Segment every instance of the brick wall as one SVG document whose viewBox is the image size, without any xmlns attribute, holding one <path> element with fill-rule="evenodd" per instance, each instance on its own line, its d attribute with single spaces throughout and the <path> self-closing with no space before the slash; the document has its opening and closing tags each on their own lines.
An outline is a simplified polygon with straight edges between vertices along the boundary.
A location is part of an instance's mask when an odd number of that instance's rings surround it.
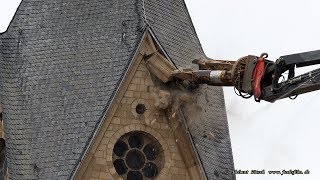
<svg viewBox="0 0 320 180">
<path fill-rule="evenodd" d="M 165 114 L 161 110 L 157 110 L 154 105 L 155 103 L 152 94 L 156 88 L 146 67 L 143 61 L 141 62 L 130 83 L 110 123 L 106 129 L 104 135 L 87 168 L 82 178 L 94 180 L 103 179 L 121 179 L 114 168 L 112 154 L 114 145 L 121 136 L 129 132 L 136 131 L 140 131 L 148 133 L 158 140 L 162 147 L 165 161 L 164 165 L 156 179 L 164 179 L 168 180 L 172 179 L 177 180 L 181 180 L 190 179 L 184 162 L 181 156 L 174 137 L 173 132 L 168 123 Z M 139 104 L 144 104 L 146 108 L 145 114 L 141 115 L 136 112 L 136 106 Z"/>
</svg>

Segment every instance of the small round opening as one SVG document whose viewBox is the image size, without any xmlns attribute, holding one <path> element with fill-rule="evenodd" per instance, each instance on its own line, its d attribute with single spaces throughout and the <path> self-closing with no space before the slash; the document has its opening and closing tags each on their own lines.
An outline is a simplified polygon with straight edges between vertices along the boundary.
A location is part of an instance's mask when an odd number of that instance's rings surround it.
<svg viewBox="0 0 320 180">
<path fill-rule="evenodd" d="M 128 167 L 134 170 L 138 170 L 142 168 L 143 167 L 145 163 L 145 159 L 143 154 L 140 151 L 136 150 L 132 150 L 128 152 L 125 159 L 126 161 L 126 165 L 127 163 Z"/>
<path fill-rule="evenodd" d="M 144 112 L 146 111 L 146 108 L 144 104 L 138 104 L 136 107 L 136 112 L 141 115 L 145 113 Z"/>
</svg>

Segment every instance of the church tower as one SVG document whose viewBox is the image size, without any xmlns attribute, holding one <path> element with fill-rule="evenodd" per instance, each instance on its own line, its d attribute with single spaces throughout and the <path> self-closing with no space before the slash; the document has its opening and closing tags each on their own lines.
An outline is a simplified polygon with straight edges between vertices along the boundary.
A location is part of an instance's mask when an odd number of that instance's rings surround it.
<svg viewBox="0 0 320 180">
<path fill-rule="evenodd" d="M 194 89 L 189 89 L 174 80 L 169 74 L 176 69 L 190 67 L 193 59 L 206 58 L 183 0 L 110 0 L 106 1 L 98 0 L 87 1 L 83 0 L 64 1 L 22 0 L 20 5 L 6 32 L 0 35 L 0 99 L 2 106 L 2 117 L 4 126 L 7 172 L 9 179 L 125 179 L 129 180 L 162 179 L 184 180 L 195 179 L 219 179 L 233 180 L 236 176 L 231 173 L 234 168 L 226 113 L 222 88 L 203 85 Z"/>
</svg>

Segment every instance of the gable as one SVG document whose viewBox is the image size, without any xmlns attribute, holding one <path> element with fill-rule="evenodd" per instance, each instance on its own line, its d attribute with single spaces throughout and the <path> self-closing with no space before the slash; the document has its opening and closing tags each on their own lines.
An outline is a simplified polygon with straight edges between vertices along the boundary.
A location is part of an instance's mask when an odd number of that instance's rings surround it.
<svg viewBox="0 0 320 180">
<path fill-rule="evenodd" d="M 103 123 L 90 147 L 75 176 L 75 179 L 88 179 L 93 178 L 102 179 L 107 178 L 116 179 L 120 178 L 129 179 L 130 173 L 134 172 L 144 177 L 147 175 L 148 163 L 155 165 L 157 175 L 147 177 L 149 178 L 168 179 L 172 178 L 183 179 L 199 179 L 200 169 L 198 169 L 196 160 L 193 156 L 191 146 L 187 145 L 191 143 L 186 139 L 182 138 L 185 132 L 180 127 L 179 122 L 175 122 L 179 127 L 175 125 L 169 120 L 165 111 L 156 107 L 158 100 L 154 97 L 161 87 L 162 82 L 158 79 L 152 78 L 152 74 L 148 69 L 148 60 L 144 59 L 150 54 L 155 54 L 154 50 L 155 45 L 150 45 L 151 35 L 147 33 L 138 54 L 134 60 L 132 65 L 128 72 L 120 89 L 121 89 Z M 150 143 L 155 146 L 158 158 L 152 159 L 143 159 L 144 164 L 142 170 L 134 170 L 127 161 L 131 152 L 138 151 L 146 157 L 146 147 L 150 146 Z M 131 148 L 130 139 L 134 134 L 139 134 L 144 140 L 141 142 L 146 143 L 139 148 Z M 122 143 L 123 150 L 119 151 L 124 153 L 119 156 L 116 149 L 121 149 L 119 143 Z M 181 153 L 189 153 L 187 161 Z M 180 129 L 179 137 L 175 131 Z M 140 157 L 138 152 L 135 157 Z M 182 147 L 178 146 L 183 142 Z"/>
</svg>

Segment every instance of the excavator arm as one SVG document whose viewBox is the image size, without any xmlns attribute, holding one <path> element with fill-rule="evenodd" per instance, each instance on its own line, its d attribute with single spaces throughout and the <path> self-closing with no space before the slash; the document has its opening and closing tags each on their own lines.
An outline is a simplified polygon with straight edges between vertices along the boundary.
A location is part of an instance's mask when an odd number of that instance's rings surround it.
<svg viewBox="0 0 320 180">
<path fill-rule="evenodd" d="M 207 59 L 202 59 L 194 60 L 193 63 L 199 65 L 199 70 L 187 69 L 183 69 L 175 70 L 172 75 L 176 80 L 181 81 L 191 87 L 201 84 L 205 84 L 215 86 L 233 86 L 235 89 L 238 95 L 244 98 L 249 98 L 253 96 L 256 101 L 264 100 L 270 102 L 289 97 L 294 98 L 298 95 L 320 89 L 320 68 L 298 76 L 295 76 L 295 69 L 301 67 L 320 64 L 320 50 L 314 51 L 282 56 L 274 62 L 267 59 L 268 55 L 264 53 L 260 56 L 249 55 L 241 58 L 236 61 L 231 61 Z M 287 78 L 283 75 L 287 72 Z"/>
</svg>

